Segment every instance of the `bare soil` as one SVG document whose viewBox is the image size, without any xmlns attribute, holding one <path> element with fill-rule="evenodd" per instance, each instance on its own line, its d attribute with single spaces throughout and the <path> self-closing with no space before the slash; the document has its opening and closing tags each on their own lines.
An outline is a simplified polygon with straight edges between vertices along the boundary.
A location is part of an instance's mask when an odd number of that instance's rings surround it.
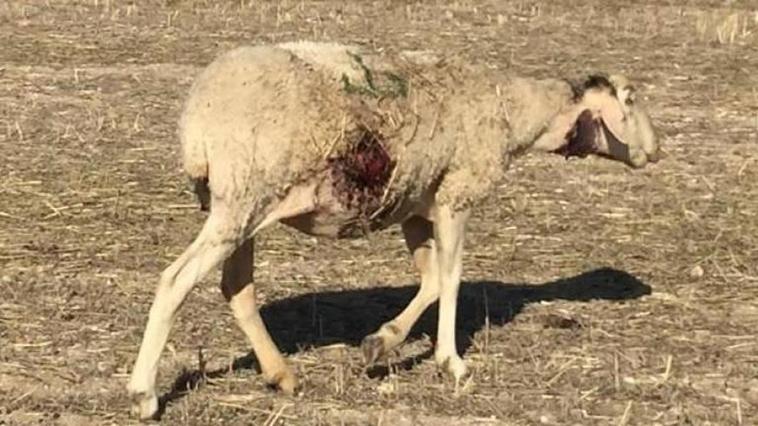
<svg viewBox="0 0 758 426">
<path fill-rule="evenodd" d="M 669 158 L 640 172 L 600 159 L 566 161 L 558 156 L 526 156 L 509 171 L 509 181 L 478 210 L 468 231 L 458 337 L 474 376 L 458 396 L 430 358 L 435 331 L 434 308 L 422 320 L 407 343 L 383 365 L 365 369 L 357 343 L 410 301 L 418 282 L 397 228 L 361 241 L 319 241 L 278 226 L 257 238 L 256 278 L 268 327 L 304 381 L 301 394 L 288 398 L 267 389 L 217 287 L 218 273 L 199 285 L 183 308 L 159 367 L 165 424 L 596 425 L 749 425 L 758 423 L 758 67 L 758 7 L 754 1 L 697 0 L 442 1 L 285 2 L 176 0 L 119 2 L 108 0 L 13 0 L 0 5 L 0 424 L 131 424 L 124 386 L 135 358 L 158 274 L 189 244 L 205 218 L 179 169 L 176 124 L 180 105 L 195 74 L 221 52 L 238 45 L 308 38 L 458 53 L 514 74 L 573 77 L 595 71 L 624 72 L 634 79 L 660 131 Z"/>
</svg>

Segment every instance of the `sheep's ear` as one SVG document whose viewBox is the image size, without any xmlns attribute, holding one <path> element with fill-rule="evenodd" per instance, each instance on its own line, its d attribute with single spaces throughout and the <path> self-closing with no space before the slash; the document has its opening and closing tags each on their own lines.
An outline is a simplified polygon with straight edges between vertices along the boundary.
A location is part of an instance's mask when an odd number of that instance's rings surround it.
<svg viewBox="0 0 758 426">
<path fill-rule="evenodd" d="M 621 108 L 621 104 L 616 97 L 609 93 L 600 92 L 596 92 L 591 94 L 587 93 L 587 97 L 592 97 L 592 99 L 587 99 L 588 102 L 600 117 L 605 125 L 606 129 L 612 133 L 614 137 L 620 141 L 624 142 L 624 123 L 625 117 L 624 112 Z"/>
<path fill-rule="evenodd" d="M 616 97 L 608 95 L 600 96 L 598 108 L 602 124 L 603 139 L 607 145 L 608 155 L 620 161 L 629 162 L 629 141 L 626 140 L 626 117 L 621 103 Z"/>
<path fill-rule="evenodd" d="M 597 100 L 599 114 L 607 130 L 611 132 L 614 137 L 619 141 L 624 142 L 625 115 L 619 100 L 609 94 L 601 94 Z"/>
</svg>

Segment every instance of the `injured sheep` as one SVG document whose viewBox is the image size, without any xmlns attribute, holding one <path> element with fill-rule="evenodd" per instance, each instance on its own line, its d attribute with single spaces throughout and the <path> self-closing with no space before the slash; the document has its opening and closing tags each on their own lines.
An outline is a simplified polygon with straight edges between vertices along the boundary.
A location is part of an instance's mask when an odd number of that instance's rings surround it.
<svg viewBox="0 0 758 426">
<path fill-rule="evenodd" d="M 623 77 L 593 77 L 577 84 L 557 79 L 514 78 L 468 64 L 409 55 L 387 55 L 336 44 L 300 43 L 238 48 L 219 57 L 196 78 L 181 118 L 180 129 L 184 166 L 205 206 L 210 202 L 210 214 L 195 241 L 162 273 L 129 386 L 138 416 L 150 419 L 158 410 L 155 383 L 158 362 L 177 311 L 188 293 L 210 270 L 223 263 L 221 289 L 257 357 L 265 379 L 287 393 L 294 392 L 298 381 L 269 335 L 256 306 L 252 274 L 253 236 L 267 226 L 279 222 L 313 235 L 339 237 L 357 236 L 399 223 L 422 279 L 419 292 L 400 315 L 363 340 L 362 351 L 370 364 L 402 342 L 417 319 L 432 302 L 440 300 L 435 360 L 458 381 L 466 374 L 466 367 L 456 350 L 455 317 L 465 223 L 471 209 L 499 184 L 511 159 L 531 148 L 579 158 L 593 153 L 640 167 L 658 157 L 657 139 L 646 114 L 635 102 L 633 86 Z"/>
</svg>

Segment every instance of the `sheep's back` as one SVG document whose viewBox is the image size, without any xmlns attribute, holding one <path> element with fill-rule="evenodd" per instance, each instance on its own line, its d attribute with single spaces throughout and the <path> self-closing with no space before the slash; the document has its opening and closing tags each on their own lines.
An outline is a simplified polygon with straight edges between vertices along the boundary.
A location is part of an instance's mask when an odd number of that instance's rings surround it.
<svg viewBox="0 0 758 426">
<path fill-rule="evenodd" d="M 496 112 L 491 98 L 495 89 L 471 84 L 475 76 L 458 75 L 455 67 L 416 67 L 379 56 L 366 55 L 363 69 L 346 46 L 308 44 L 292 47 L 261 46 L 236 49 L 220 57 L 198 76 L 186 104 L 179 126 L 187 173 L 205 163 L 213 196 L 231 199 L 254 199 L 261 203 L 274 196 L 281 197 L 295 183 L 327 175 L 334 159 L 350 151 L 365 129 L 376 134 L 394 163 L 394 171 L 388 184 L 387 200 L 418 197 L 447 171 L 454 169 L 470 169 L 471 156 L 488 158 L 496 165 L 498 130 L 487 124 L 485 134 L 481 123 L 492 120 Z M 406 93 L 385 92 L 379 96 L 354 90 L 367 87 L 365 70 L 369 67 L 378 75 L 399 76 L 407 82 L 410 90 Z"/>
</svg>

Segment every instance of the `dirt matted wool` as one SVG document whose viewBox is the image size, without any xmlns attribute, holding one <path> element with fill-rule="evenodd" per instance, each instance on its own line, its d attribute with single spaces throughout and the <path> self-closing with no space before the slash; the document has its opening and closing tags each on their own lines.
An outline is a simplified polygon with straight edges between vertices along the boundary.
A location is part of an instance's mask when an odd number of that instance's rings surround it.
<svg viewBox="0 0 758 426">
<path fill-rule="evenodd" d="M 463 1 L 278 2 L 177 0 L 120 2 L 105 0 L 15 1 L 0 2 L 0 424 L 120 425 L 133 423 L 124 388 L 135 357 L 159 273 L 190 243 L 205 218 L 180 171 L 176 130 L 180 107 L 194 76 L 219 53 L 243 44 L 309 39 L 461 54 L 513 74 L 572 78 L 596 71 L 622 72 L 633 78 L 661 134 L 668 158 L 639 172 L 601 159 L 566 161 L 559 156 L 528 155 L 508 172 L 509 182 L 476 211 L 467 237 L 459 314 L 459 344 L 474 375 L 456 397 L 451 379 L 438 373 L 431 356 L 437 319 L 434 307 L 423 317 L 410 338 L 385 364 L 365 369 L 357 345 L 362 337 L 401 311 L 419 284 L 397 227 L 354 242 L 320 241 L 278 226 L 257 238 L 256 280 L 267 326 L 303 381 L 301 394 L 289 398 L 267 389 L 218 289 L 216 272 L 195 290 L 183 308 L 161 361 L 158 388 L 165 406 L 163 424 L 360 425 L 749 425 L 758 423 L 758 9 L 754 2 L 713 0 Z"/>
</svg>

